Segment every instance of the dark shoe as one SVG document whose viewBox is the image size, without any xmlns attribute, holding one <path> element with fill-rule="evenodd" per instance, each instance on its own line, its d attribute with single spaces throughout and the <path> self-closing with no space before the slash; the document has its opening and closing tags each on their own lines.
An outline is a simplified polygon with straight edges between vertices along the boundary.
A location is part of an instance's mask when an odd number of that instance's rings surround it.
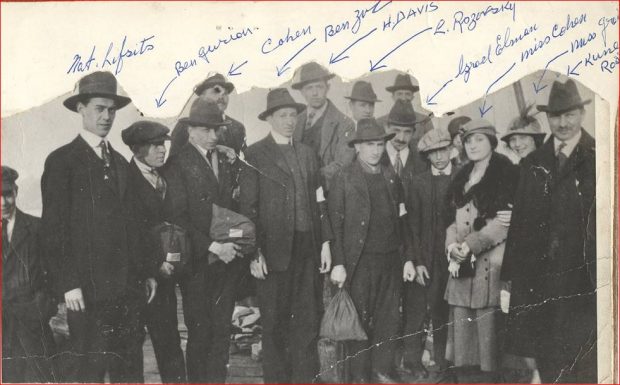
<svg viewBox="0 0 620 385">
<path fill-rule="evenodd" d="M 391 376 L 389 374 L 385 373 L 374 372 L 371 377 L 371 383 L 380 384 L 395 384 L 399 383 L 398 381 Z"/>
</svg>

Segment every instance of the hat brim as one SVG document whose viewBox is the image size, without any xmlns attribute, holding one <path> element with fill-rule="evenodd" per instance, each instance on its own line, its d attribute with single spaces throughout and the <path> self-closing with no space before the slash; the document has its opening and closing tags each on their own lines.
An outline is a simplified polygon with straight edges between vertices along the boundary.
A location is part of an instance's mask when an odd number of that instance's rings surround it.
<svg viewBox="0 0 620 385">
<path fill-rule="evenodd" d="M 269 115 L 270 115 L 277 110 L 284 108 L 295 108 L 298 114 L 307 108 L 304 104 L 296 103 L 292 103 L 290 104 L 285 104 L 273 107 L 266 110 L 259 114 L 258 117 L 260 120 L 265 121 Z"/>
<path fill-rule="evenodd" d="M 514 135 L 525 135 L 537 137 L 545 137 L 546 133 L 539 132 L 535 132 L 530 130 L 521 129 L 519 130 L 513 130 L 505 134 L 501 137 L 501 140 L 507 143 L 508 143 L 510 138 Z"/>
<path fill-rule="evenodd" d="M 112 99 L 115 103 L 116 109 L 120 109 L 126 106 L 131 102 L 131 98 L 115 94 L 101 93 L 85 93 L 83 94 L 72 95 L 64 101 L 63 100 L 63 105 L 68 109 L 74 112 L 77 112 L 77 104 L 83 100 L 98 97 Z"/>
<path fill-rule="evenodd" d="M 592 99 L 586 99 L 584 101 L 564 107 L 560 109 L 553 109 L 548 106 L 549 105 L 537 105 L 537 110 L 541 112 L 556 114 L 559 114 L 567 112 L 577 108 L 579 108 L 591 103 Z"/>
<path fill-rule="evenodd" d="M 390 120 L 388 118 L 387 124 L 388 126 L 391 125 L 407 127 L 415 127 L 417 123 L 417 121 L 412 121 L 406 122 Z"/>
<path fill-rule="evenodd" d="M 349 141 L 348 144 L 349 147 L 353 147 L 355 144 L 359 143 L 384 140 L 382 141 L 388 141 L 395 137 L 397 135 L 394 133 L 385 133 L 387 134 L 378 137 L 364 138 L 355 138 Z"/>
<path fill-rule="evenodd" d="M 420 154 L 427 154 L 432 151 L 449 147 L 452 145 L 452 142 L 444 141 L 436 144 L 427 148 L 420 150 L 419 151 Z"/>
<path fill-rule="evenodd" d="M 408 90 L 413 92 L 414 93 L 418 92 L 419 90 L 419 86 L 411 85 L 413 86 L 397 86 L 393 85 L 385 88 L 388 92 L 392 93 L 399 90 Z"/>
<path fill-rule="evenodd" d="M 230 82 L 210 82 L 212 83 L 202 84 L 194 88 L 194 93 L 198 96 L 200 96 L 205 89 L 218 85 L 222 86 L 227 92 L 229 94 L 234 90 L 235 86 Z"/>
<path fill-rule="evenodd" d="M 322 77 L 306 80 L 302 82 L 294 83 L 291 86 L 292 89 L 297 90 L 301 90 L 305 85 L 313 82 L 320 81 L 322 80 L 327 81 L 335 77 L 335 74 L 329 74 Z"/>
<path fill-rule="evenodd" d="M 350 96 L 345 96 L 344 98 L 349 100 L 352 101 L 361 101 L 371 103 L 383 102 L 379 99 L 368 99 Z"/>
<path fill-rule="evenodd" d="M 233 122 L 230 120 L 225 120 L 221 122 L 209 122 L 203 121 L 193 120 L 189 117 L 185 117 L 178 120 L 178 123 L 182 123 L 189 126 L 205 127 L 214 128 L 218 128 L 224 126 L 229 125 Z"/>
</svg>

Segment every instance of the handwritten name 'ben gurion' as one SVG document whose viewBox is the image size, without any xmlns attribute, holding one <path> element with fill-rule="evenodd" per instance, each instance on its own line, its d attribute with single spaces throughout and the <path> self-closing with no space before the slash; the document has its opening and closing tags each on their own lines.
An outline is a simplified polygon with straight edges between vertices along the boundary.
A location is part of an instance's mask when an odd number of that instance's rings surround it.
<svg viewBox="0 0 620 385">
<path fill-rule="evenodd" d="M 122 71 L 125 59 L 141 56 L 155 49 L 154 41 L 155 35 L 144 38 L 137 42 L 132 44 L 127 41 L 127 36 L 124 36 L 119 49 L 116 51 L 114 42 L 110 42 L 106 51 L 103 57 L 99 56 L 96 45 L 93 45 L 90 55 L 86 58 L 77 53 L 74 55 L 72 63 L 66 73 L 68 74 L 86 72 L 90 71 L 92 67 L 103 69 L 110 68 L 114 68 L 114 74 L 117 75 Z"/>
</svg>

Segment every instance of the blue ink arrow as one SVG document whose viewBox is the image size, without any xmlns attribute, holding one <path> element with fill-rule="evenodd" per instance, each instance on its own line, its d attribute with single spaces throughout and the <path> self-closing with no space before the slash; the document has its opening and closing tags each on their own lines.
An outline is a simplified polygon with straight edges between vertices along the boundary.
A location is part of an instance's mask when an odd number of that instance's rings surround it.
<svg viewBox="0 0 620 385">
<path fill-rule="evenodd" d="M 241 64 L 235 67 L 234 62 L 232 63 L 230 68 L 228 72 L 228 76 L 237 76 L 242 74 L 239 72 L 237 72 L 241 67 L 248 63 L 248 59 Z"/>
<path fill-rule="evenodd" d="M 575 72 L 577 69 L 582 63 L 581 59 L 571 70 L 571 66 L 569 64 L 567 72 L 567 76 L 573 75 L 574 76 L 579 76 L 579 73 Z"/>
<path fill-rule="evenodd" d="M 378 28 L 374 27 L 376 28 L 373 29 L 365 35 L 359 38 L 352 43 L 348 46 L 341 52 L 338 55 L 334 56 L 334 53 L 331 53 L 329 64 L 334 64 L 343 60 L 349 58 L 349 56 L 342 56 L 343 54 L 353 46 L 362 40 L 369 36 L 377 30 Z"/>
<path fill-rule="evenodd" d="M 316 38 L 315 38 L 305 45 L 299 50 L 287 61 L 280 67 L 276 66 L 277 74 L 278 77 L 282 75 L 282 74 L 290 69 L 290 67 L 288 67 L 288 64 L 304 50 L 316 41 Z"/>
<path fill-rule="evenodd" d="M 173 82 L 173 81 L 177 79 L 177 76 L 175 76 L 166 86 L 162 92 L 161 96 L 160 97 L 155 99 L 156 107 L 159 108 L 167 101 L 164 97 L 164 95 L 167 90 Z"/>
<path fill-rule="evenodd" d="M 435 105 L 438 103 L 434 102 L 433 101 L 433 100 L 449 83 L 453 81 L 453 79 L 449 80 L 434 94 L 430 97 L 427 94 L 426 100 L 426 104 L 429 105 Z"/>
<path fill-rule="evenodd" d="M 486 91 L 483 101 L 483 106 L 479 107 L 480 117 L 483 118 L 486 113 L 491 110 L 493 106 L 491 105 L 490 104 L 487 108 L 486 102 L 486 98 L 488 95 L 492 87 L 496 84 L 504 77 L 516 66 L 516 62 L 513 62 L 513 64 L 506 71 L 490 84 Z"/>
<path fill-rule="evenodd" d="M 537 94 L 541 91 L 547 87 L 547 85 L 543 85 L 541 88 L 541 82 L 543 79 L 547 69 L 551 63 L 560 57 L 568 53 L 568 50 L 565 51 L 559 54 L 550 60 L 548 62 L 545 67 L 541 76 L 537 83 L 533 83 L 533 86 L 536 94 Z"/>
<path fill-rule="evenodd" d="M 416 33 L 408 38 L 402 42 L 373 64 L 373 60 L 370 60 L 370 72 L 372 72 L 379 69 L 387 67 L 387 65 L 380 65 L 381 62 L 404 45 L 419 35 L 427 31 L 432 30 L 432 26 L 422 30 Z"/>
</svg>

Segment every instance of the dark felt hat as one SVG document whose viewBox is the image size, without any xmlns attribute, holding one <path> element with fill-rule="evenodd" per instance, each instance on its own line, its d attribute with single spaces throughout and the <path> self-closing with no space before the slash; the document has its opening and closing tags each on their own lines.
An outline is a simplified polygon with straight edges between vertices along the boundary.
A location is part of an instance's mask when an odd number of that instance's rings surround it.
<svg viewBox="0 0 620 385">
<path fill-rule="evenodd" d="M 79 80 L 76 88 L 78 92 L 66 99 L 62 104 L 71 111 L 77 112 L 77 103 L 93 97 L 97 97 L 108 98 L 114 100 L 116 109 L 121 109 L 132 101 L 129 97 L 122 96 L 117 93 L 117 81 L 114 75 L 109 72 L 97 71 L 85 76 Z"/>
<path fill-rule="evenodd" d="M 207 127 L 213 128 L 214 127 L 218 127 L 230 124 L 232 122 L 227 119 L 225 120 L 222 113 L 215 102 L 202 99 L 204 98 L 197 98 L 191 105 L 189 116 L 178 120 L 180 122 L 190 126 Z"/>
<path fill-rule="evenodd" d="M 560 114 L 583 106 L 590 103 L 592 99 L 582 100 L 577 88 L 576 84 L 571 78 L 564 83 L 558 81 L 554 81 L 551 88 L 548 105 L 538 105 L 537 108 L 540 111 L 555 114 Z"/>
<path fill-rule="evenodd" d="M 353 86 L 350 96 L 345 96 L 346 99 L 353 100 L 363 101 L 367 102 L 372 103 L 380 102 L 372 87 L 371 83 L 364 81 L 356 81 Z"/>
<path fill-rule="evenodd" d="M 277 110 L 283 108 L 290 107 L 296 109 L 298 113 L 305 109 L 305 105 L 296 102 L 290 94 L 287 89 L 283 88 L 275 88 L 277 89 L 270 90 L 267 96 L 267 106 L 265 110 L 257 116 L 259 119 L 265 121 L 267 117 Z"/>
<path fill-rule="evenodd" d="M 12 191 L 16 186 L 15 182 L 19 175 L 17 171 L 7 166 L 2 166 L 2 189 L 3 193 L 5 192 Z"/>
<path fill-rule="evenodd" d="M 197 95 L 201 95 L 203 91 L 211 87 L 218 85 L 224 88 L 229 95 L 234 89 L 234 85 L 225 78 L 222 74 L 217 73 L 209 77 L 199 84 L 194 88 L 194 93 Z"/>
<path fill-rule="evenodd" d="M 122 139 L 125 144 L 129 146 L 142 144 L 159 143 L 172 138 L 167 134 L 171 131 L 165 126 L 157 122 L 148 121 L 142 120 L 144 121 L 137 121 L 125 129 L 121 133 Z"/>
<path fill-rule="evenodd" d="M 466 116 L 460 116 L 453 118 L 448 125 L 447 129 L 452 139 L 458 135 L 459 135 L 462 126 L 467 123 L 471 121 L 472 119 Z"/>
<path fill-rule="evenodd" d="M 395 133 L 387 134 L 383 126 L 377 122 L 375 118 L 365 118 L 358 121 L 355 134 L 353 138 L 349 140 L 348 144 L 351 148 L 357 143 L 382 140 L 385 141 L 392 139 L 395 135 Z"/>
<path fill-rule="evenodd" d="M 313 82 L 323 80 L 327 81 L 335 76 L 334 74 L 328 72 L 328 70 L 319 64 L 315 62 L 311 62 L 304 64 L 294 72 L 291 88 L 298 90 L 302 88 L 307 84 Z"/>
<path fill-rule="evenodd" d="M 386 87 L 386 90 L 391 93 L 392 93 L 398 90 L 409 90 L 414 93 L 419 90 L 419 86 L 413 84 L 409 75 L 405 74 L 400 74 L 395 77 L 394 85 Z"/>
<path fill-rule="evenodd" d="M 416 115 L 411 102 L 402 100 L 397 100 L 388 115 L 388 125 L 405 126 L 413 127 L 416 122 Z"/>
</svg>

